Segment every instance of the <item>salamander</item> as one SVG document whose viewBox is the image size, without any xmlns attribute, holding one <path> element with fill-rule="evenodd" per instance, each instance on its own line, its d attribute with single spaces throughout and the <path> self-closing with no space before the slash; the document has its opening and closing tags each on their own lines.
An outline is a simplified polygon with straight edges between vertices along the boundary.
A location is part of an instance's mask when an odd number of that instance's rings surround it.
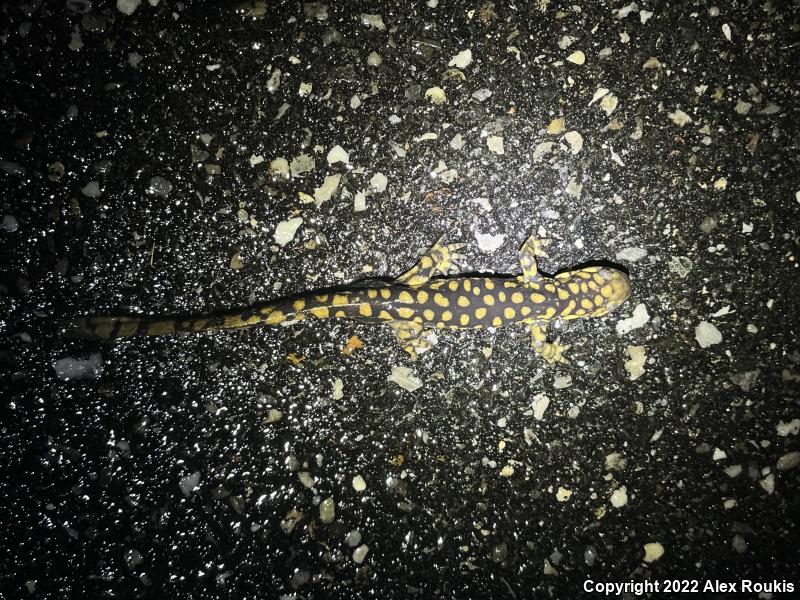
<svg viewBox="0 0 800 600">
<path fill-rule="evenodd" d="M 549 278 L 539 271 L 537 258 L 548 256 L 544 249 L 550 242 L 531 235 L 519 251 L 521 274 L 489 276 L 447 276 L 462 256 L 457 252 L 464 244 L 444 244 L 439 239 L 413 267 L 388 284 L 378 280 L 365 282 L 363 286 L 336 291 L 317 291 L 283 298 L 239 311 L 184 317 L 97 316 L 81 319 L 63 332 L 68 336 L 107 340 L 142 335 L 150 336 L 227 329 L 241 329 L 261 325 L 287 325 L 310 319 L 346 318 L 387 324 L 392 327 L 400 344 L 413 358 L 430 347 L 430 333 L 437 329 L 467 329 L 521 325 L 529 329 L 534 350 L 550 363 L 567 362 L 565 353 L 569 346 L 547 339 L 546 326 L 550 321 L 604 316 L 618 308 L 630 296 L 631 288 L 629 277 L 621 270 L 606 266 L 591 266 L 565 271 Z"/>
</svg>

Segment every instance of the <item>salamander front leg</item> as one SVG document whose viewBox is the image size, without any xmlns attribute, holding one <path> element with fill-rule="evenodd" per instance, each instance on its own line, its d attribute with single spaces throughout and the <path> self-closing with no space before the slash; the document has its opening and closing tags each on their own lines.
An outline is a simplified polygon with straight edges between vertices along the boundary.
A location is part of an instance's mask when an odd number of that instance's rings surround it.
<svg viewBox="0 0 800 600">
<path fill-rule="evenodd" d="M 449 270 L 457 267 L 457 261 L 464 256 L 456 252 L 465 245 L 462 243 L 442 244 L 443 236 L 422 256 L 416 265 L 398 277 L 396 281 L 400 283 L 413 286 L 425 283 L 432 277 L 438 274 L 446 274 Z"/>
<path fill-rule="evenodd" d="M 533 233 L 522 245 L 519 252 L 519 257 L 522 270 L 522 274 L 521 279 L 523 283 L 535 283 L 541 280 L 538 270 L 537 257 L 550 258 L 544 249 L 551 243 L 551 239 L 540 239 Z"/>
<path fill-rule="evenodd" d="M 559 338 L 552 342 L 547 341 L 547 337 L 545 327 L 537 323 L 534 323 L 528 326 L 532 336 L 532 348 L 546 361 L 550 364 L 561 363 L 569 363 L 564 354 L 571 346 L 561 344 Z"/>
<path fill-rule="evenodd" d="M 432 348 L 432 344 L 428 338 L 432 330 L 425 330 L 422 325 L 411 321 L 394 321 L 389 324 L 394 328 L 396 338 L 403 349 L 411 356 L 412 360 L 416 360 L 418 355 Z"/>
</svg>

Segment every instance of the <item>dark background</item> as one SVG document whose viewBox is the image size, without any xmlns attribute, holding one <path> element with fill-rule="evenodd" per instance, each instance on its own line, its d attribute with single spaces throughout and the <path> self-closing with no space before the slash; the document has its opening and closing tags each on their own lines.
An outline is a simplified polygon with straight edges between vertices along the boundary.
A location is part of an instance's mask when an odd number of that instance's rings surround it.
<svg viewBox="0 0 800 600">
<path fill-rule="evenodd" d="M 778 430 L 800 416 L 798 325 L 798 3 L 792 2 L 645 2 L 622 18 L 623 2 L 458 2 L 332 3 L 323 8 L 270 0 L 264 13 L 222 2 L 142 4 L 130 17 L 108 2 L 4 3 L 0 36 L 2 95 L 0 194 L 0 368 L 2 372 L 0 586 L 8 597 L 63 598 L 76 597 L 561 597 L 577 593 L 586 577 L 602 581 L 684 578 L 798 580 L 798 469 L 776 470 L 779 458 L 797 449 L 797 435 Z M 552 369 L 534 355 L 524 329 L 443 333 L 434 349 L 412 365 L 387 328 L 337 320 L 292 327 L 101 343 L 60 340 L 58 330 L 73 317 L 87 314 L 213 312 L 370 276 L 397 276 L 440 235 L 467 243 L 465 270 L 516 273 L 518 245 L 536 229 L 555 240 L 543 265 L 550 272 L 588 260 L 615 260 L 630 269 L 634 295 L 617 314 L 559 330 L 573 362 Z M 315 157 L 315 170 L 287 180 L 269 174 L 270 161 L 304 153 Z M 57 378 L 54 361 L 93 355 L 103 369 L 77 381 Z M 338 194 L 318 207 L 298 200 L 335 171 L 343 175 Z M 585 140 L 578 155 L 545 127 L 561 115 Z M 632 382 L 624 366 L 629 344 L 646 347 L 645 374 Z M 387 380 L 394 366 L 409 366 L 424 385 L 410 393 Z M 622 336 L 614 328 L 641 303 L 652 317 L 646 325 Z M 272 240 L 277 222 L 296 216 L 305 222 L 283 249 Z M 722 333 L 721 343 L 701 349 L 694 329 L 705 320 Z M 344 538 L 357 529 L 370 552 L 359 566 Z M 619 99 L 610 117 L 591 98 L 601 86 Z M 497 252 L 480 251 L 475 233 L 506 235 Z M 349 151 L 350 167 L 326 164 L 326 153 L 337 143 Z M 459 73 L 447 70 L 452 56 L 469 47 L 474 60 Z M 321 524 L 317 504 L 332 496 L 336 520 Z M 664 557 L 645 565 L 643 544 L 662 543 Z M 437 84 L 446 90 L 448 103 L 434 106 L 424 92 Z M 532 417 L 532 403 L 543 394 L 550 400 L 542 421 Z M 374 194 L 368 181 L 379 171 L 389 179 L 386 191 Z M 294 508 L 304 515 L 290 534 L 280 522 Z M 505 155 L 489 152 L 486 135 L 503 136 Z M 352 194 L 368 189 L 367 210 L 354 213 Z M 552 152 L 534 162 L 533 149 L 543 141 L 555 142 Z M 178 482 L 196 472 L 199 486 L 185 496 Z M 381 14 L 385 30 L 363 24 L 361 13 Z M 615 509 L 608 498 L 625 485 L 628 503 Z M 340 351 L 354 334 L 365 344 L 349 356 Z M 692 118 L 681 128 L 668 115 L 678 108 Z M 587 56 L 583 66 L 564 61 L 578 48 Z M 277 91 L 266 85 L 274 68 L 283 71 Z M 579 199 L 564 190 L 572 178 L 583 186 Z M 94 180 L 103 193 L 94 198 L 81 191 Z M 612 452 L 625 459 L 621 469 L 605 465 Z M 169 193 L 153 189 L 155 176 L 172 184 Z M 301 470 L 317 479 L 312 490 L 300 483 Z M 368 487 L 359 494 L 350 483 L 359 473 Z M 314 84 L 309 97 L 297 94 L 301 82 Z M 366 64 L 372 50 L 383 59 L 377 68 Z M 573 492 L 565 503 L 555 497 L 560 486 Z M 489 212 L 472 200 L 488 198 Z"/>
</svg>

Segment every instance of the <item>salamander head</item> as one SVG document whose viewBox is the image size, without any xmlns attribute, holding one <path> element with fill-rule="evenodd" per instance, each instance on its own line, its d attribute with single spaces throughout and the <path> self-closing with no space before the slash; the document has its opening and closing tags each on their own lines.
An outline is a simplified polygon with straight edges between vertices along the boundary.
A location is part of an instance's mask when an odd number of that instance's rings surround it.
<svg viewBox="0 0 800 600">
<path fill-rule="evenodd" d="M 602 314 L 607 314 L 614 311 L 627 300 L 631 293 L 631 286 L 629 278 L 627 274 L 620 270 L 607 267 L 603 267 L 598 274 L 606 280 L 606 285 L 611 285 L 611 294 L 606 297 L 606 300 L 601 308 L 606 309 L 603 313 L 599 315 L 595 311 L 595 316 L 602 316 Z"/>
</svg>

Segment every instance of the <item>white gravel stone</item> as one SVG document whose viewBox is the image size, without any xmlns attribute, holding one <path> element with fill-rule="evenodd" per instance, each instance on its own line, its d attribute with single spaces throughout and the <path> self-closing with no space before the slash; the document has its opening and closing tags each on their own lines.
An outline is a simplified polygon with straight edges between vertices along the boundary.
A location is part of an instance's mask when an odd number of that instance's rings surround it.
<svg viewBox="0 0 800 600">
<path fill-rule="evenodd" d="M 723 339 L 720 331 L 712 324 L 702 320 L 695 328 L 695 338 L 701 348 L 706 348 L 712 345 L 719 344 Z"/>
<path fill-rule="evenodd" d="M 298 217 L 279 222 L 273 235 L 275 242 L 282 246 L 284 246 L 292 240 L 303 221 L 302 217 Z"/>
</svg>

